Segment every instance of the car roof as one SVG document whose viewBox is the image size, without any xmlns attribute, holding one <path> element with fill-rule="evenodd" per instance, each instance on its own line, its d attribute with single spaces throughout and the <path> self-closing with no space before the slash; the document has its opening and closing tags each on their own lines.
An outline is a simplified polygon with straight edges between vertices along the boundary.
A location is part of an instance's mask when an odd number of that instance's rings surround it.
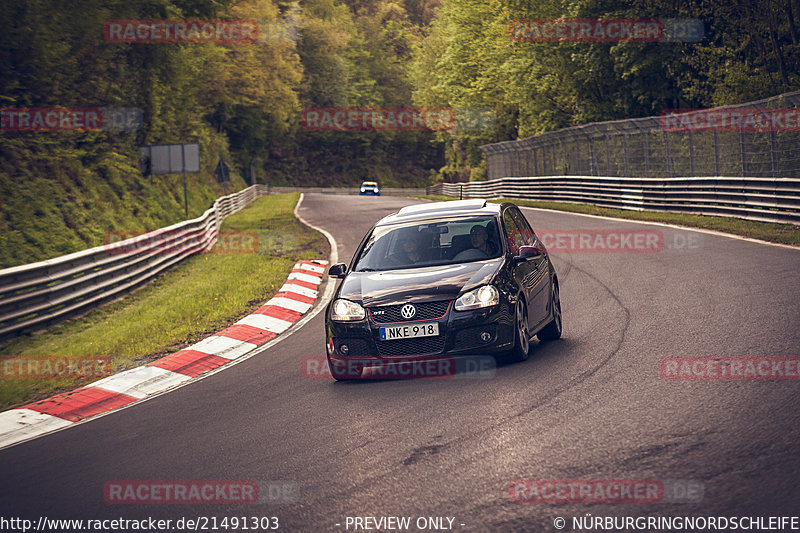
<svg viewBox="0 0 800 533">
<path fill-rule="evenodd" d="M 366 181 L 362 182 L 362 185 L 377 185 L 377 182 L 373 181 Z"/>
<path fill-rule="evenodd" d="M 464 200 L 423 203 L 405 207 L 394 213 L 385 217 L 378 222 L 375 226 L 381 226 L 407 222 L 421 220 L 481 215 L 498 215 L 502 208 L 501 204 L 488 203 L 485 199 Z"/>
</svg>

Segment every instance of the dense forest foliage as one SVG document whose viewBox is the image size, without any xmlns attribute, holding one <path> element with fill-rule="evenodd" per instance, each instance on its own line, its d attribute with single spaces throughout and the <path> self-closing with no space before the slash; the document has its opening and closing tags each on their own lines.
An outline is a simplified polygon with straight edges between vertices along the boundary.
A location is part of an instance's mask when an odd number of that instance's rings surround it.
<svg viewBox="0 0 800 533">
<path fill-rule="evenodd" d="M 483 179 L 486 170 L 479 145 L 589 122 L 657 114 L 668 108 L 695 108 L 742 102 L 800 88 L 799 0 L 535 0 L 4 0 L 0 15 L 0 108 L 131 106 L 143 110 L 144 122 L 139 131 L 0 132 L 0 267 L 28 262 L 100 244 L 107 231 L 152 229 L 183 219 L 181 176 L 143 177 L 139 169 L 138 145 L 193 141 L 201 144 L 203 173 L 190 176 L 190 216 L 198 216 L 223 190 L 211 173 L 219 158 L 234 167 L 233 188 L 245 187 L 245 169 L 255 163 L 259 182 L 280 185 L 355 185 L 368 178 L 389 186 L 422 186 L 440 180 Z M 518 42 L 509 38 L 509 23 L 517 18 L 696 18 L 703 22 L 706 36 L 699 42 L 542 43 Z M 409 106 L 492 110 L 491 128 L 437 132 L 312 132 L 300 127 L 301 110 L 316 107 L 404 108 Z M 259 21 L 257 43 L 114 43 L 104 40 L 103 25 L 110 19 L 243 19 Z"/>
<path fill-rule="evenodd" d="M 447 169 L 458 180 L 484 179 L 485 161 L 476 147 L 489 142 L 522 138 L 542 132 L 591 122 L 657 115 L 669 108 L 701 108 L 745 102 L 800 88 L 800 50 L 797 22 L 800 6 L 798 0 L 474 0 L 444 0 L 425 38 L 415 54 L 410 69 L 415 90 L 414 101 L 417 105 L 443 104 L 466 107 L 489 107 L 495 110 L 498 124 L 491 133 L 458 135 L 440 134 L 447 146 Z M 516 42 L 509 37 L 509 22 L 520 19 L 549 19 L 560 18 L 576 19 L 697 18 L 705 27 L 704 38 L 698 42 Z"/>
</svg>

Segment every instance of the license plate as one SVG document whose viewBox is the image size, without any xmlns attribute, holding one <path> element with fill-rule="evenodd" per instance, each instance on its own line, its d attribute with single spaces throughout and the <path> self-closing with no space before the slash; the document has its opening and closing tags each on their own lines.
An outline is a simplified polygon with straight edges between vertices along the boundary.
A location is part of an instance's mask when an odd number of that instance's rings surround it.
<svg viewBox="0 0 800 533">
<path fill-rule="evenodd" d="M 439 336 L 439 324 L 435 323 L 422 323 L 399 326 L 385 327 L 380 328 L 380 340 L 390 340 L 412 338 L 435 336 Z"/>
</svg>

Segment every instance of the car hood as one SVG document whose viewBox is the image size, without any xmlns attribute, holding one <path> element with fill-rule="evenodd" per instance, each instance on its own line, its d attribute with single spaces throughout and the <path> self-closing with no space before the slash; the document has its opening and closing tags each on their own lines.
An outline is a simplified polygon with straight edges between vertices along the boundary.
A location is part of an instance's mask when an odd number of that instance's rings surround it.
<svg viewBox="0 0 800 533">
<path fill-rule="evenodd" d="M 409 301 L 427 301 L 449 299 L 454 299 L 463 291 L 488 283 L 501 266 L 504 258 L 466 263 L 427 267 L 376 272 L 352 272 L 347 275 L 340 288 L 338 297 L 361 302 L 366 306 L 387 305 L 402 303 Z"/>
</svg>

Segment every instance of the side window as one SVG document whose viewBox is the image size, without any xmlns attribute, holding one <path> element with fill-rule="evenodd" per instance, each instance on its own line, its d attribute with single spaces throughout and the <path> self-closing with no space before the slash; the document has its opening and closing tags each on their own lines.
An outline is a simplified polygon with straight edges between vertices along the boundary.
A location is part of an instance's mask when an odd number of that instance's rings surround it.
<svg viewBox="0 0 800 533">
<path fill-rule="evenodd" d="M 517 254 L 519 252 L 519 248 L 522 244 L 522 235 L 520 234 L 520 230 L 516 222 L 513 217 L 512 210 L 508 208 L 503 215 L 506 237 L 509 249 L 513 254 Z"/>
<path fill-rule="evenodd" d="M 509 209 L 521 233 L 525 245 L 536 245 L 536 239 L 530 225 L 520 211 L 516 209 Z"/>
</svg>

